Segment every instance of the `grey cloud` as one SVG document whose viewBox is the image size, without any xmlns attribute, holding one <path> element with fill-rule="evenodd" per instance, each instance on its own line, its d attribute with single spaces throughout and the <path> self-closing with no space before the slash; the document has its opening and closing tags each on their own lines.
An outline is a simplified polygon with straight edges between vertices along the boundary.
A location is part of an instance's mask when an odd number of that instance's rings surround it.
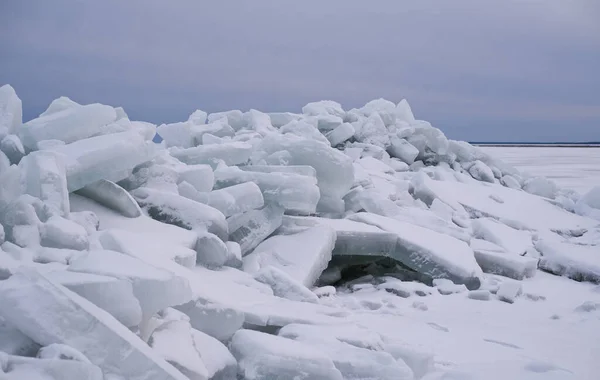
<svg viewBox="0 0 600 380">
<path fill-rule="evenodd" d="M 101 1 L 4 1 L 0 6 L 0 83 L 12 83 L 24 101 L 26 118 L 40 113 L 54 97 L 65 94 L 80 102 L 102 102 L 124 106 L 132 117 L 158 122 L 181 120 L 197 108 L 213 111 L 230 108 L 276 110 L 299 110 L 305 102 L 327 98 L 339 101 L 347 108 L 358 107 L 373 98 L 384 97 L 397 102 L 406 96 L 418 117 L 431 121 L 453 138 L 473 140 L 600 140 L 600 119 L 598 98 L 600 54 L 600 8 L 594 0 L 420 1 L 383 0 L 365 1 L 333 0 L 176 1 Z"/>
</svg>

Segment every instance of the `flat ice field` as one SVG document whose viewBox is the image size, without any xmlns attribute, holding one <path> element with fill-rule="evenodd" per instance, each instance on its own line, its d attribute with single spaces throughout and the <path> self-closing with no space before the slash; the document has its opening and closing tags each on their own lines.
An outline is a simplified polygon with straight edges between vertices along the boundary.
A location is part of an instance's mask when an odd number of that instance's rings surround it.
<svg viewBox="0 0 600 380">
<path fill-rule="evenodd" d="M 565 160 L 550 151 L 551 161 L 534 148 L 521 151 L 536 157 L 509 163 L 466 142 L 449 140 L 442 131 L 415 117 L 406 101 L 372 100 L 359 109 L 346 110 L 333 100 L 309 103 L 296 113 L 234 110 L 209 114 L 198 109 L 185 121 L 160 126 L 130 119 L 123 108 L 100 104 L 81 105 L 66 97 L 54 100 L 40 116 L 23 124 L 21 101 L 12 87 L 0 86 L 0 380 L 596 380 L 600 378 L 600 188 L 584 182 L 557 183 L 539 174 L 574 179 L 588 177 L 585 167 L 598 171 L 588 155 Z M 574 161 L 577 171 L 563 166 Z M 578 184 L 580 193 L 567 188 Z"/>
<path fill-rule="evenodd" d="M 558 185 L 575 190 L 583 194 L 595 186 L 600 186 L 600 147 L 591 147 L 587 148 L 577 147 L 486 147 L 479 148 L 485 152 L 498 158 L 524 172 L 529 172 L 536 175 L 544 176 L 555 181 Z"/>
</svg>

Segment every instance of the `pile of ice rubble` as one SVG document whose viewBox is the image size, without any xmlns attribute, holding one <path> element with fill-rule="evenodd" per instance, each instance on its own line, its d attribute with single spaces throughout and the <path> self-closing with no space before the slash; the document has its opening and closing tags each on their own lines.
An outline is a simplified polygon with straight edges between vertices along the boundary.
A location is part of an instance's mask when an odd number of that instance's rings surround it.
<svg viewBox="0 0 600 380">
<path fill-rule="evenodd" d="M 352 308 L 334 307 L 330 299 L 370 286 L 400 298 L 422 293 L 462 294 L 470 299 L 513 302 L 522 292 L 519 280 L 534 276 L 538 269 L 582 281 L 600 282 L 600 187 L 583 196 L 558 188 L 547 179 L 524 175 L 463 142 L 449 140 L 429 123 L 415 119 L 406 100 L 396 104 L 379 98 L 349 112 L 332 100 L 306 104 L 301 114 L 230 111 L 210 114 L 196 110 L 186 122 L 158 126 L 129 119 L 124 109 L 98 104 L 80 105 L 65 97 L 57 99 L 37 118 L 22 124 L 21 101 L 8 84 L 0 92 L 0 379 L 416 379 L 439 371 L 432 352 L 347 321 Z"/>
</svg>

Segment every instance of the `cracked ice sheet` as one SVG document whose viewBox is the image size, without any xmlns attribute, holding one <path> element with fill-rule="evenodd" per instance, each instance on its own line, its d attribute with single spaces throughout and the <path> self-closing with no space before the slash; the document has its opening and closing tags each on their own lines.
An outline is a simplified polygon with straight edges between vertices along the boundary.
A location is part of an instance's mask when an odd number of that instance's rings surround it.
<svg viewBox="0 0 600 380">
<path fill-rule="evenodd" d="M 325 299 L 328 305 L 354 309 L 345 322 L 357 324 L 382 335 L 385 343 L 401 342 L 434 353 L 437 370 L 457 370 L 473 376 L 447 377 L 455 380 L 494 379 L 575 379 L 588 380 L 595 379 L 600 367 L 598 360 L 600 353 L 600 311 L 578 312 L 574 309 L 586 301 L 600 302 L 600 287 L 587 283 L 580 283 L 538 271 L 536 277 L 523 281 L 523 295 L 512 304 L 500 302 L 493 294 L 490 301 L 485 302 L 468 299 L 465 293 L 444 296 L 436 293 L 425 297 L 412 296 L 407 299 L 394 296 L 382 290 L 373 289 L 351 293 L 338 293 Z M 535 368 L 546 369 L 548 364 L 570 371 L 546 372 L 546 377 L 530 369 Z M 426 312 L 410 306 L 416 301 L 424 302 L 429 308 Z M 527 298 L 526 294 L 546 296 L 546 300 L 533 301 Z M 495 368 L 488 376 L 482 376 L 482 368 Z M 375 311 L 365 305 L 368 300 L 369 305 L 377 304 L 381 307 Z M 501 377 L 508 374 L 516 376 Z"/>
<path fill-rule="evenodd" d="M 437 181 L 426 178 L 425 185 L 440 200 L 452 206 L 457 203 L 491 217 L 502 220 L 505 224 L 509 224 L 513 221 L 528 229 L 537 230 L 556 230 L 565 231 L 587 229 L 596 226 L 599 222 L 573 214 L 551 204 L 542 198 L 520 191 L 504 187 L 499 185 L 452 182 L 448 181 Z M 492 194 L 501 199 L 503 203 L 498 202 L 490 197 Z"/>
</svg>

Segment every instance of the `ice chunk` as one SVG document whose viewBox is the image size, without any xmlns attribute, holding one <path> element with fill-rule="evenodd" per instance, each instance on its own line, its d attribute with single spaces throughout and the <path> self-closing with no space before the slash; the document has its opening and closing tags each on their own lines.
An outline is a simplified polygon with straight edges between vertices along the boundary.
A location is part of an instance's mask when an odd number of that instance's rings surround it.
<svg viewBox="0 0 600 380">
<path fill-rule="evenodd" d="M 3 374 L 2 378 L 8 380 L 19 380 L 23 379 L 32 380 L 103 380 L 104 378 L 102 371 L 99 367 L 88 362 L 56 358 L 35 358 L 5 355 L 0 352 L 0 362 L 4 364 L 7 370 L 5 375 L 0 364 L 0 374 Z"/>
<path fill-rule="evenodd" d="M 398 104 L 396 107 L 396 117 L 400 120 L 406 122 L 410 124 L 414 122 L 415 122 L 415 118 L 413 114 L 409 104 L 406 99 L 402 99 Z"/>
<path fill-rule="evenodd" d="M 66 169 L 63 159 L 55 153 L 44 151 L 33 152 L 22 159 L 19 165 L 21 172 L 21 183 L 25 193 L 40 199 L 53 207 L 63 215 L 67 215 L 69 211 L 68 187 Z"/>
<path fill-rule="evenodd" d="M 211 160 L 218 159 L 222 160 L 228 165 L 238 165 L 247 162 L 252 152 L 252 145 L 244 142 L 226 142 L 228 143 L 206 145 L 202 145 L 191 148 L 183 149 L 175 147 L 170 149 L 170 152 L 172 156 L 189 165 L 194 164 L 206 164 Z"/>
<path fill-rule="evenodd" d="M 481 181 L 493 183 L 494 181 L 494 175 L 492 171 L 486 164 L 479 160 L 476 160 L 469 169 L 469 172 L 474 179 Z"/>
<path fill-rule="evenodd" d="M 522 293 L 522 287 L 521 283 L 514 281 L 510 281 L 506 280 L 501 283 L 498 289 L 497 293 L 497 297 L 502 301 L 509 303 L 514 303 L 515 299 Z"/>
<path fill-rule="evenodd" d="M 396 117 L 396 105 L 392 102 L 381 98 L 379 99 L 371 100 L 363 106 L 360 110 L 364 115 L 369 116 L 375 113 L 379 114 L 383 121 L 386 126 L 394 124 Z"/>
<path fill-rule="evenodd" d="M 212 123 L 218 120 L 222 119 L 226 119 L 228 124 L 236 131 L 242 128 L 246 125 L 243 117 L 243 113 L 239 110 L 233 110 L 229 111 L 222 112 L 209 114 L 207 119 L 208 123 Z"/>
<path fill-rule="evenodd" d="M 53 271 L 46 275 L 49 280 L 57 284 L 63 285 L 68 289 L 78 294 L 106 311 L 125 326 L 131 327 L 139 325 L 142 320 L 142 312 L 138 299 L 134 296 L 132 284 L 128 279 L 120 279 L 108 276 L 67 271 Z"/>
<path fill-rule="evenodd" d="M 269 116 L 272 124 L 274 127 L 279 128 L 293 121 L 298 120 L 302 117 L 302 115 L 286 112 L 275 112 L 273 113 L 268 113 Z"/>
<path fill-rule="evenodd" d="M 277 130 L 271 125 L 271 121 L 269 115 L 254 109 L 252 109 L 247 112 L 243 114 L 243 119 L 245 123 L 247 128 L 255 131 L 264 136 L 272 132 L 274 132 Z"/>
<path fill-rule="evenodd" d="M 407 141 L 404 139 L 395 136 L 390 139 L 390 145 L 387 150 L 390 155 L 394 157 L 398 158 L 404 162 L 409 165 L 413 163 L 418 155 L 420 151 Z"/>
<path fill-rule="evenodd" d="M 245 212 L 254 209 L 258 209 L 264 207 L 264 199 L 260 188 L 254 182 L 245 182 L 240 184 L 227 187 L 207 193 L 199 193 L 185 188 L 184 183 L 180 184 L 180 194 L 186 197 L 209 205 L 220 211 L 227 217 L 236 214 Z"/>
<path fill-rule="evenodd" d="M 224 242 L 215 235 L 207 232 L 198 232 L 198 240 L 196 244 L 197 258 L 197 263 L 208 268 L 218 268 L 224 265 L 229 257 L 229 252 L 227 247 Z"/>
<path fill-rule="evenodd" d="M 539 265 L 540 269 L 559 275 L 563 275 L 578 281 L 587 281 L 595 283 L 600 283 L 600 258 L 598 246 L 591 246 L 572 244 L 565 242 L 540 239 L 535 243 L 535 247 L 541 254 Z"/>
<path fill-rule="evenodd" d="M 518 225 L 525 229 L 538 230 L 545 230 L 570 231 L 593 227 L 596 221 L 573 214 L 551 204 L 542 198 L 520 191 L 497 185 L 490 185 L 484 186 L 474 181 L 468 184 L 464 183 L 432 180 L 426 176 L 419 176 L 421 183 L 412 182 L 414 189 L 414 195 L 428 204 L 436 197 L 456 210 L 463 210 L 468 209 L 470 214 L 477 217 L 485 216 L 500 220 L 505 224 Z M 500 203 L 490 197 L 492 195 L 504 200 Z"/>
<path fill-rule="evenodd" d="M 500 223 L 490 218 L 479 218 L 472 221 L 473 235 L 474 237 L 486 240 L 496 244 L 502 247 L 507 251 L 514 254 L 522 255 L 533 246 L 532 240 L 530 232 L 515 229 Z"/>
<path fill-rule="evenodd" d="M 475 259 L 484 272 L 488 273 L 497 274 L 519 280 L 529 277 L 533 277 L 536 272 L 538 264 L 538 260 L 534 258 L 523 256 L 501 251 L 500 252 L 488 249 L 474 248 Z"/>
<path fill-rule="evenodd" d="M 343 123 L 324 135 L 328 140 L 332 146 L 336 146 L 344 142 L 352 137 L 356 132 L 352 124 L 348 123 Z"/>
<path fill-rule="evenodd" d="M 514 177 L 510 175 L 505 175 L 501 177 L 500 182 L 505 186 L 509 188 L 516 189 L 521 189 L 521 186 L 518 180 Z"/>
<path fill-rule="evenodd" d="M 43 115 L 24 124 L 18 131 L 24 146 L 32 150 L 36 149 L 38 141 L 55 139 L 63 141 L 68 144 L 80 140 L 103 134 L 105 126 L 116 120 L 117 116 L 114 108 L 110 106 L 99 104 L 80 105 L 73 102 L 67 107 L 48 114 Z"/>
<path fill-rule="evenodd" d="M 251 165 L 249 166 L 243 166 L 239 167 L 240 170 L 252 172 L 269 173 L 289 173 L 301 175 L 316 178 L 316 173 L 315 169 L 311 166 L 303 165 Z"/>
<path fill-rule="evenodd" d="M 384 148 L 388 146 L 390 142 L 390 139 L 386 128 L 384 122 L 378 113 L 374 113 L 366 119 L 360 126 L 355 127 L 356 131 L 355 136 L 356 140 L 363 143 L 372 144 Z"/>
<path fill-rule="evenodd" d="M 366 170 L 371 173 L 375 172 L 391 174 L 395 172 L 393 168 L 383 162 L 372 157 L 368 156 L 355 161 L 360 165 Z"/>
<path fill-rule="evenodd" d="M 311 116 L 326 115 L 333 115 L 342 118 L 346 115 L 340 104 L 334 101 L 328 100 L 324 100 L 317 102 L 312 102 L 305 105 L 302 109 L 303 114 Z"/>
<path fill-rule="evenodd" d="M 303 213 L 314 213 L 318 202 L 320 193 L 315 178 L 293 173 L 279 172 L 264 173 L 262 172 L 243 171 L 238 168 L 231 167 L 215 170 L 215 188 L 220 189 L 247 182 L 252 182 L 256 183 L 262 192 L 265 204 L 276 204 L 281 206 L 288 210 Z M 251 165 L 248 170 L 253 168 Z"/>
<path fill-rule="evenodd" d="M 194 145 L 204 144 L 205 138 L 207 136 L 212 136 L 215 138 L 220 138 L 228 136 L 230 137 L 235 135 L 235 130 L 227 123 L 225 119 L 221 119 L 215 122 L 205 125 L 197 125 L 193 126 L 191 131 L 194 141 Z"/>
<path fill-rule="evenodd" d="M 375 347 L 370 347 L 367 342 L 361 341 L 365 333 L 354 326 L 348 325 L 326 327 L 290 324 L 282 328 L 277 335 L 316 346 L 332 359 L 335 366 L 341 373 L 344 379 L 363 379 L 367 378 L 397 380 L 404 379 L 413 380 L 413 371 L 406 365 L 402 359 L 397 360 L 389 353 L 381 351 L 381 341 L 377 342 Z M 372 341 L 372 338 L 367 330 L 367 339 Z M 366 342 L 368 347 L 363 347 Z"/>
<path fill-rule="evenodd" d="M 133 379 L 170 379 L 185 380 L 186 378 L 156 355 L 146 344 L 111 316 L 88 301 L 63 287 L 53 283 L 40 274 L 32 271 L 23 271 L 0 283 L 0 302 L 3 306 L 0 310 L 0 315 L 28 336 L 41 345 L 49 345 L 55 343 L 62 343 L 77 349 L 93 363 L 101 368 L 105 376 L 110 377 Z"/>
<path fill-rule="evenodd" d="M 228 250 L 227 260 L 225 263 L 226 266 L 237 268 L 241 268 L 243 264 L 242 259 L 241 248 L 239 244 L 235 242 L 229 241 L 225 243 Z"/>
<path fill-rule="evenodd" d="M 266 380 L 279 378 L 296 379 L 342 380 L 342 375 L 335 367 L 331 359 L 323 352 L 316 347 L 289 339 L 249 330 L 240 330 L 233 336 L 230 346 L 231 352 L 238 361 L 238 370 L 240 375 L 249 380 Z"/>
<path fill-rule="evenodd" d="M 11 164 L 18 164 L 22 158 L 25 154 L 25 150 L 21 142 L 21 141 L 17 135 L 8 135 L 2 139 L 0 143 L 0 149 L 7 157 L 10 161 Z"/>
<path fill-rule="evenodd" d="M 22 104 L 21 100 L 17 95 L 13 87 L 8 84 L 6 84 L 0 87 L 0 135 L 4 128 L 8 134 L 15 133 L 22 124 Z"/>
<path fill-rule="evenodd" d="M 140 188 L 131 192 L 134 198 L 140 205 L 153 219 L 191 230 L 198 229 L 207 231 L 216 235 L 226 242 L 228 233 L 227 223 L 223 214 L 219 211 L 209 206 L 186 198 L 178 195 L 159 191 L 147 188 Z"/>
<path fill-rule="evenodd" d="M 152 334 L 148 342 L 155 352 L 176 368 L 190 380 L 208 380 L 209 374 L 196 348 L 192 335 L 192 330 L 188 320 L 182 319 L 177 320 L 168 320 L 158 327 Z"/>
<path fill-rule="evenodd" d="M 459 293 L 463 292 L 467 290 L 465 286 L 461 284 L 462 285 L 456 285 L 451 281 L 447 279 L 434 279 L 433 284 L 438 290 L 440 294 L 445 295 Z"/>
<path fill-rule="evenodd" d="M 196 251 L 184 246 L 175 244 L 173 242 L 167 241 L 160 235 L 156 235 L 149 233 L 139 233 L 115 229 L 111 229 L 100 232 L 98 239 L 104 248 L 139 258 L 141 256 L 152 256 L 171 260 L 185 267 L 191 268 L 196 265 Z M 198 247 L 198 242 L 195 246 Z"/>
<path fill-rule="evenodd" d="M 600 186 L 596 186 L 583 195 L 577 202 L 574 207 L 574 211 L 578 214 L 590 217 L 600 221 Z"/>
<path fill-rule="evenodd" d="M 269 285 L 273 290 L 273 294 L 276 296 L 289 299 L 295 301 L 318 303 L 318 297 L 302 284 L 288 274 L 283 270 L 273 266 L 269 265 L 261 268 L 253 277 L 260 282 Z"/>
<path fill-rule="evenodd" d="M 70 220 L 57 216 L 52 216 L 45 223 L 40 226 L 40 234 L 42 246 L 47 247 L 71 249 L 80 251 L 88 249 L 89 243 L 87 232 L 82 226 Z"/>
<path fill-rule="evenodd" d="M 360 256 L 369 256 L 374 255 L 391 256 L 395 250 L 397 239 L 396 234 L 383 231 L 379 228 L 371 225 L 354 221 L 347 219 L 333 219 L 310 217 L 300 217 L 284 216 L 281 228 L 276 232 L 284 234 L 296 233 L 312 227 L 326 226 L 335 230 L 336 234 L 335 246 L 332 255 Z"/>
<path fill-rule="evenodd" d="M 50 149 L 65 156 L 68 190 L 72 192 L 101 179 L 117 182 L 128 177 L 132 169 L 138 165 L 151 160 L 155 154 L 155 149 L 151 142 L 147 142 L 135 131 L 94 137 L 62 146 L 54 147 Z"/>
<path fill-rule="evenodd" d="M 13 326 L 5 321 L 0 316 L 0 353 L 5 353 L 10 355 L 27 356 L 34 356 L 40 347 L 40 346 Z M 0 373 L 2 373 L 1 362 L 0 363 Z"/>
<path fill-rule="evenodd" d="M 253 249 L 278 228 L 281 224 L 284 211 L 280 206 L 274 205 L 268 205 L 260 210 L 255 210 L 249 211 L 239 216 L 234 216 L 229 222 L 229 239 L 240 244 L 242 255 L 245 255 Z"/>
<path fill-rule="evenodd" d="M 188 121 L 195 125 L 201 125 L 206 123 L 207 118 L 208 114 L 205 112 L 201 110 L 196 110 L 189 116 Z"/>
<path fill-rule="evenodd" d="M 212 190 L 214 183 L 214 176 L 212 168 L 208 165 L 184 165 L 186 166 L 176 167 L 175 170 L 178 174 L 177 183 L 186 182 L 194 186 L 195 189 L 200 192 L 207 192 Z"/>
<path fill-rule="evenodd" d="M 481 269 L 475 260 L 472 249 L 464 242 L 447 235 L 442 234 L 421 227 L 397 220 L 369 213 L 359 213 L 348 217 L 352 220 L 374 225 L 386 231 L 396 233 L 398 237 L 397 245 L 392 257 L 412 269 L 433 278 L 447 278 L 458 284 L 464 284 L 470 289 L 477 289 L 480 283 Z"/>
<path fill-rule="evenodd" d="M 208 372 L 208 377 L 212 380 L 232 380 L 236 378 L 237 374 L 237 362 L 225 345 L 213 337 L 200 331 L 193 329 L 192 332 L 192 338 L 195 346 L 199 353 Z"/>
<path fill-rule="evenodd" d="M 78 257 L 71 262 L 68 268 L 69 271 L 103 275 L 123 279 L 128 279 L 132 282 L 134 294 L 140 303 L 143 315 L 143 320 L 147 320 L 151 316 L 158 311 L 170 306 L 181 304 L 189 301 L 192 295 L 187 280 L 181 277 L 177 277 L 166 271 L 147 264 L 136 258 L 113 251 L 105 250 L 95 250 Z"/>
<path fill-rule="evenodd" d="M 265 151 L 266 155 L 283 150 L 287 150 L 290 154 L 292 158 L 289 165 L 306 165 L 314 167 L 317 176 L 319 189 L 322 195 L 330 196 L 333 198 L 342 198 L 351 187 L 353 183 L 354 179 L 352 160 L 347 156 L 338 150 L 315 140 L 305 139 L 290 134 L 284 135 L 278 135 L 274 134 L 264 138 L 256 149 Z"/>
<path fill-rule="evenodd" d="M 384 346 L 384 350 L 392 355 L 394 358 L 403 360 L 410 368 L 413 372 L 415 379 L 420 379 L 434 368 L 434 357 L 433 353 L 417 346 L 416 346 L 402 342 L 393 341 L 393 343 L 389 343 Z"/>
<path fill-rule="evenodd" d="M 254 272 L 271 265 L 281 270 L 305 286 L 312 286 L 326 267 L 331 258 L 336 239 L 336 234 L 334 229 L 324 226 L 316 227 L 291 235 L 274 236 L 266 240 L 256 247 L 254 251 L 244 259 L 244 267 L 246 271 Z"/>
<path fill-rule="evenodd" d="M 199 330 L 220 341 L 228 341 L 237 330 L 241 329 L 244 322 L 244 314 L 238 310 L 224 306 L 202 300 L 194 300 L 181 305 L 175 306 L 175 308 L 184 313 L 190 318 L 190 323 L 195 329 Z"/>
<path fill-rule="evenodd" d="M 167 147 L 171 147 L 190 148 L 196 146 L 195 140 L 192 134 L 192 122 L 178 122 L 180 123 L 164 124 L 157 127 L 156 132 L 161 136 Z"/>
<path fill-rule="evenodd" d="M 131 218 L 139 217 L 142 213 L 140 207 L 130 194 L 124 189 L 113 182 L 107 180 L 101 179 L 78 190 L 77 193 L 95 201 L 119 213 L 124 216 Z"/>
<path fill-rule="evenodd" d="M 531 194 L 537 195 L 543 197 L 554 199 L 556 196 L 558 190 L 556 184 L 544 177 L 535 177 L 525 181 L 523 185 L 523 190 Z"/>
</svg>

